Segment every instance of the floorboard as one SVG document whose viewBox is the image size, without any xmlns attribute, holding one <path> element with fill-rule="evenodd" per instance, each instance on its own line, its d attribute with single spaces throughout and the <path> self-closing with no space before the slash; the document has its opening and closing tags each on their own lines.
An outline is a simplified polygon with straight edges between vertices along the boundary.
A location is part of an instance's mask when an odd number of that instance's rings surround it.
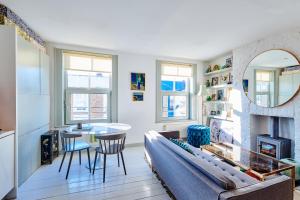
<svg viewBox="0 0 300 200">
<path fill-rule="evenodd" d="M 47 199 L 48 200 L 89 200 L 93 199 L 104 200 L 108 199 L 115 200 L 136 200 L 140 199 L 151 200 L 170 200 L 170 198 L 156 177 L 151 171 L 144 159 L 143 151 L 143 147 L 131 147 L 125 149 L 124 156 L 127 171 L 127 175 L 125 176 L 122 166 L 118 167 L 117 164 L 117 156 L 115 155 L 109 156 L 107 162 L 106 182 L 102 184 L 102 170 L 96 170 L 94 175 L 90 174 L 88 170 L 85 166 L 87 162 L 87 155 L 82 152 L 82 165 L 79 165 L 79 159 L 78 155 L 74 155 L 73 162 L 70 171 L 68 180 L 65 180 L 65 178 L 69 156 L 67 156 L 61 172 L 58 172 L 59 167 L 62 156 L 58 158 L 50 165 L 45 165 L 38 169 L 19 189 L 18 199 L 27 200 Z M 91 158 L 94 158 L 94 152 L 92 152 Z"/>
</svg>

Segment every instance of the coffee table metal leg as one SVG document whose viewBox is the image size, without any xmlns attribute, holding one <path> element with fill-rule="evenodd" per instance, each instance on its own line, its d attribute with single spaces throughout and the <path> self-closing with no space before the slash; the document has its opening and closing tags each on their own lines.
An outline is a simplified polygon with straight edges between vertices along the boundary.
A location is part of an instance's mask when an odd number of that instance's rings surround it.
<svg viewBox="0 0 300 200">
<path fill-rule="evenodd" d="M 293 187 L 295 190 L 295 182 L 296 180 L 295 177 L 296 179 L 295 175 L 296 177 L 295 172 L 295 167 L 294 165 L 291 169 L 291 176 L 293 183 Z"/>
</svg>

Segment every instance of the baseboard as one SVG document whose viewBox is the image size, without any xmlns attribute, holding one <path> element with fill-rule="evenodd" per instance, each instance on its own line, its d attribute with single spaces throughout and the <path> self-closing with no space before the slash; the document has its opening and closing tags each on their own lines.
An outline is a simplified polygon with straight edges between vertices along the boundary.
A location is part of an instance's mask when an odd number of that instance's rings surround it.
<svg viewBox="0 0 300 200">
<path fill-rule="evenodd" d="M 130 144 L 125 144 L 125 146 L 126 148 L 131 147 L 139 147 L 144 146 L 144 143 L 134 143 Z"/>
</svg>

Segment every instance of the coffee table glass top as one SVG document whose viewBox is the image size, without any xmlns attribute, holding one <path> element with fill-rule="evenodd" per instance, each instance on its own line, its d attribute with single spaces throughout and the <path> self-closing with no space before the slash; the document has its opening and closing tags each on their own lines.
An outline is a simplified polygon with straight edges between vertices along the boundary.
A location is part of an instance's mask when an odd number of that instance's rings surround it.
<svg viewBox="0 0 300 200">
<path fill-rule="evenodd" d="M 270 175 L 290 168 L 292 167 L 291 165 L 284 163 L 274 158 L 248 150 L 242 148 L 237 146 L 233 146 L 232 148 L 221 147 L 213 145 L 205 145 L 200 147 L 224 159 L 229 162 L 231 162 L 236 165 L 245 170 L 250 170 L 253 172 L 257 172 L 258 175 L 265 176 Z"/>
</svg>

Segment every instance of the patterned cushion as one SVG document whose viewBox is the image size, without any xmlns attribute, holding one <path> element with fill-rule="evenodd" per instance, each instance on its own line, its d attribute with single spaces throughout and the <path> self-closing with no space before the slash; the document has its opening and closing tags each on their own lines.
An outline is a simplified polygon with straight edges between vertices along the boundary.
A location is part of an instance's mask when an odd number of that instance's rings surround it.
<svg viewBox="0 0 300 200">
<path fill-rule="evenodd" d="M 171 141 L 175 144 L 182 148 L 186 151 L 194 155 L 194 153 L 189 147 L 189 146 L 182 141 L 177 139 L 170 138 L 170 142 Z"/>
<path fill-rule="evenodd" d="M 189 144 L 193 146 L 198 148 L 202 145 L 205 145 L 210 144 L 210 128 L 206 126 L 200 125 L 190 125 L 187 129 L 187 138 L 188 144 Z"/>
</svg>

